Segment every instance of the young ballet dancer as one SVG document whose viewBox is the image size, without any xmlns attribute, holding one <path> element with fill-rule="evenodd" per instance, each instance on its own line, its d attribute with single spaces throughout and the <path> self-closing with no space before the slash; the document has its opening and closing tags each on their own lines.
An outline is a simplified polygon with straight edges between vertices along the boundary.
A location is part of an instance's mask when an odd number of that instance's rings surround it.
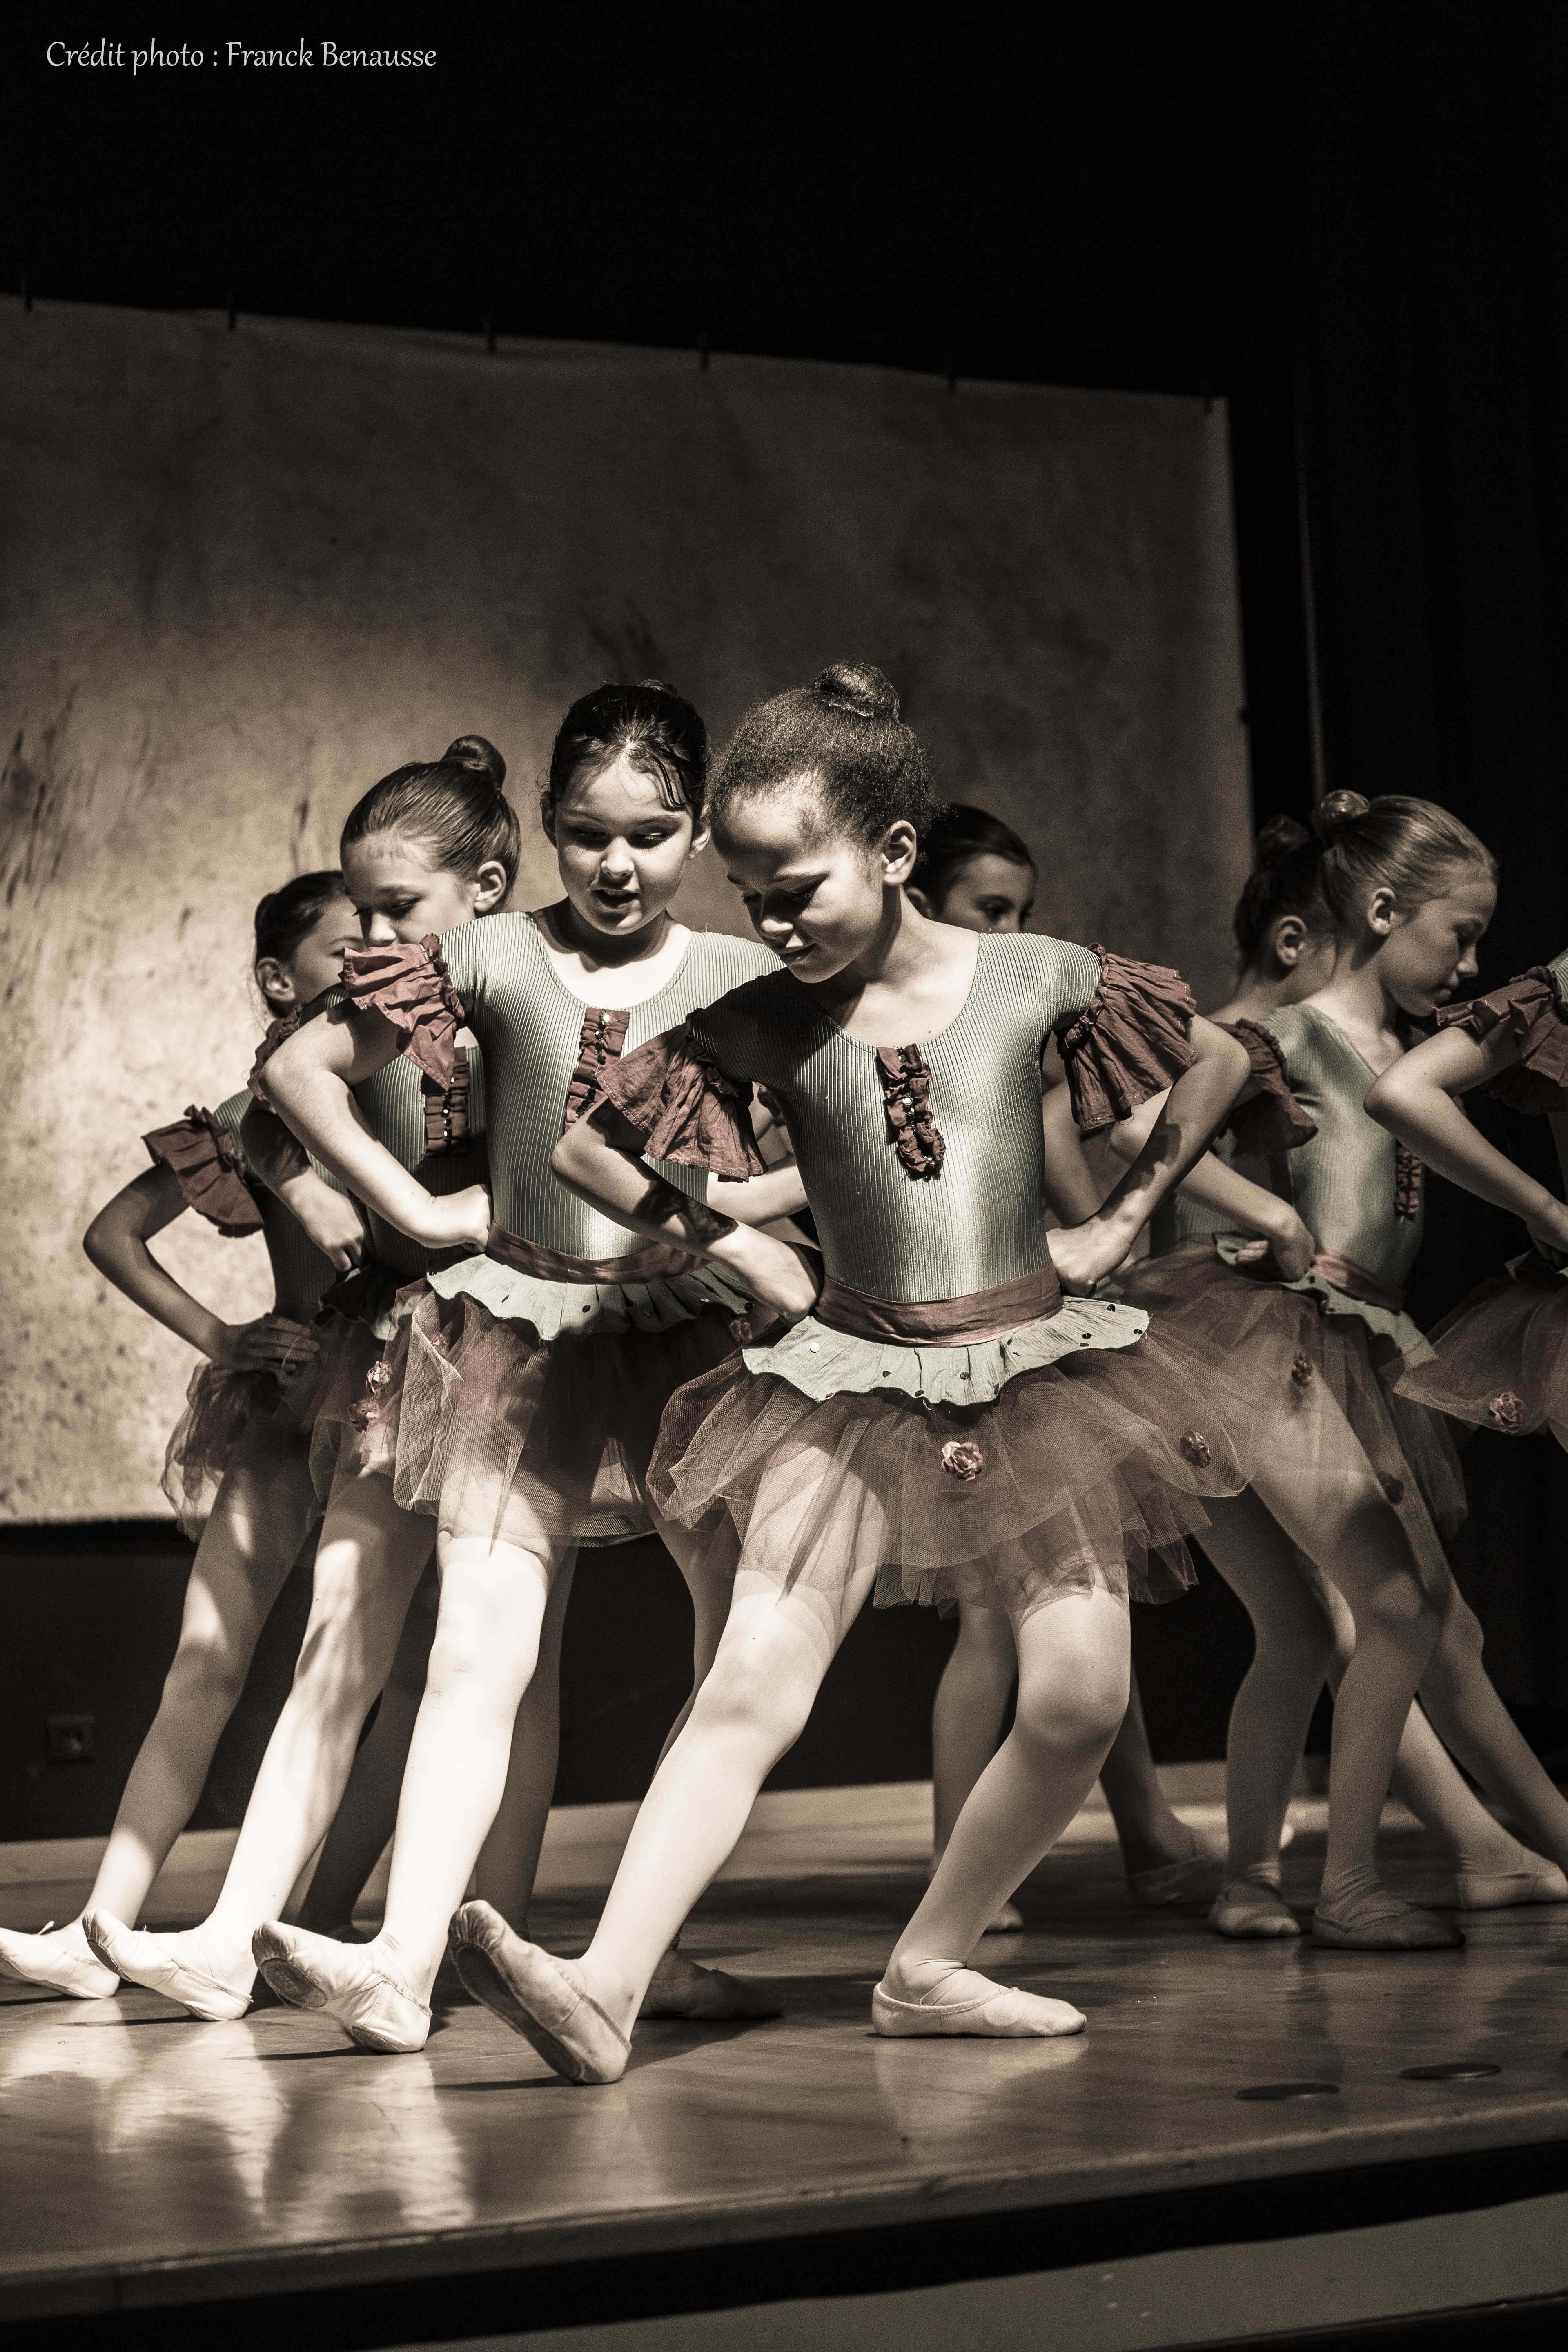
<svg viewBox="0 0 1568 2352">
<path fill-rule="evenodd" d="M 771 963 L 765 950 L 724 935 L 692 934 L 667 911 L 691 856 L 706 844 L 707 735 L 697 711 L 668 686 L 604 687 L 572 707 L 556 739 L 542 805 L 565 893 L 552 908 L 444 929 L 437 945 L 419 877 L 437 854 L 392 803 L 344 856 L 371 944 L 348 963 L 349 1004 L 291 1039 L 268 1066 L 268 1088 L 294 1128 L 379 1214 L 430 1244 L 467 1239 L 468 1251 L 428 1282 L 391 1370 L 398 1500 L 437 1536 L 441 1588 L 437 1633 L 400 1807 L 384 1924 L 373 1944 L 355 1948 L 267 1921 L 254 1942 L 269 1983 L 286 1999 L 330 2012 L 368 2047 L 408 2051 L 423 2046 L 447 1927 L 498 1812 L 513 1719 L 525 1693 L 553 1704 L 556 1627 L 579 1543 L 615 1541 L 662 1522 L 647 1502 L 646 1476 L 665 1402 L 675 1389 L 731 1354 L 749 1295 L 689 1251 L 653 1247 L 563 1192 L 550 1171 L 554 1142 L 592 1107 L 618 1055 Z M 485 1047 L 493 1192 L 432 1202 L 353 1119 L 349 1090 L 406 1054 L 444 1084 L 457 1021 L 468 1020 Z M 666 1951 L 652 2001 L 660 2013 L 711 2016 L 773 2013 L 764 1997 Z M 671 1546 L 692 1582 L 699 1675 L 722 1626 L 730 1563 L 702 1574 L 694 1544 L 677 1528 Z M 809 1306 L 816 1282 L 784 1243 L 769 1243 L 786 1262 L 794 1303 Z M 554 1772 L 537 1776 L 536 1857 Z M 706 1178 L 678 1174 L 701 1222 Z M 800 1180 L 786 1164 L 773 1192 L 797 1202 Z"/>
<path fill-rule="evenodd" d="M 434 1549 L 430 1521 L 399 1508 L 391 1491 L 396 1426 L 384 1358 L 407 1323 L 392 1294 L 411 1301 L 442 1255 L 423 1250 L 369 1210 L 374 1264 L 355 1276 L 348 1309 L 325 1332 L 310 1396 L 302 1400 L 316 1479 L 331 1485 L 314 1560 L 311 1607 L 291 1688 L 265 1755 L 216 1907 L 196 1928 L 174 1935 L 140 1933 L 106 1905 L 89 1909 L 82 1927 L 103 1962 L 208 2020 L 237 2017 L 248 2006 L 256 1975 L 250 1941 L 260 1920 L 277 1916 L 339 1810 L 368 1708 L 390 1677 L 405 1703 L 430 1629 L 410 1617 L 410 1602 Z M 345 885 L 362 922 L 378 908 L 387 836 L 377 829 L 377 813 L 395 803 L 410 813 L 420 854 L 405 899 L 416 920 L 458 924 L 491 912 L 512 886 L 519 851 L 518 820 L 503 794 L 504 761 L 483 739 L 460 738 L 437 762 L 406 767 L 384 781 L 352 811 L 342 843 Z M 356 1111 L 425 1198 L 468 1200 L 486 1170 L 477 1055 L 458 1061 L 456 1047 L 440 1086 L 405 1062 L 368 1077 L 356 1092 Z M 242 1129 L 254 1165 L 290 1205 L 300 1206 L 306 1159 L 268 1114 L 253 1104 Z M 316 1018 L 273 1024 L 255 1088 L 287 1038 L 329 1026 L 318 1005 Z M 501 1906 L 515 1910 L 508 1855 L 500 1852 L 487 1884 Z M 407 1704 L 383 1710 L 389 1725 L 410 1728 Z"/>
<path fill-rule="evenodd" d="M 1441 1423 L 1390 1396 L 1384 1371 L 1426 1349 L 1401 1300 L 1421 1234 L 1420 1169 L 1382 1139 L 1361 1108 L 1371 1076 L 1402 1054 L 1404 1030 L 1468 974 L 1496 896 L 1489 854 L 1455 818 L 1424 802 L 1337 794 L 1319 808 L 1317 843 L 1303 837 L 1259 868 L 1237 913 L 1243 985 L 1215 1018 L 1232 1024 L 1255 1055 L 1254 1100 L 1235 1114 L 1234 1160 L 1206 1162 L 1155 1222 L 1156 1255 L 1123 1272 L 1121 1291 L 1173 1328 L 1216 1344 L 1251 1371 L 1261 1408 L 1273 1400 L 1275 1422 L 1248 1494 L 1214 1507 L 1203 1546 L 1254 1619 L 1256 1654 L 1234 1706 L 1226 1767 L 1231 1861 L 1211 1923 L 1233 1937 L 1295 1937 L 1299 1926 L 1279 1895 L 1279 1838 L 1309 1717 L 1326 1675 L 1337 1687 L 1328 1854 L 1314 1927 L 1320 1941 L 1364 1951 L 1452 1948 L 1459 1931 L 1390 1895 L 1376 1874 L 1377 1821 L 1389 1783 L 1454 1849 L 1460 1908 L 1563 1898 L 1568 1811 L 1528 1752 L 1479 1665 L 1479 1631 L 1455 1588 L 1440 1539 L 1463 1514 L 1463 1487 Z M 1466 1790 L 1426 1715 L 1409 1703 L 1418 1683 L 1427 1711 L 1458 1758 L 1555 1860 L 1523 1850 Z M 1333 929 L 1332 971 L 1313 972 L 1321 904 Z M 1279 957 L 1282 925 L 1296 956 Z M 1254 940 L 1275 969 L 1247 955 Z"/>
<path fill-rule="evenodd" d="M 961 1601 L 957 1638 L 941 1679 L 932 1709 L 934 1871 L 971 1790 L 995 1751 L 1017 1668 L 1012 1625 L 1004 1612 Z M 976 806 L 950 803 L 922 841 L 906 891 L 923 915 L 980 932 L 1016 932 L 1026 927 L 1033 907 L 1036 874 L 1032 855 L 1019 835 L 999 819 Z M 1158 1780 L 1134 1672 L 1127 1713 L 1101 1768 L 1100 1781 L 1118 1833 L 1129 1888 L 1138 1901 L 1158 1907 L 1214 1888 L 1215 1850 L 1172 1811 Z M 1008 1900 L 990 1924 L 992 1932 L 1021 1928 L 1023 1914 Z"/>
<path fill-rule="evenodd" d="M 1568 1207 L 1476 1131 L 1458 1098 L 1480 1087 L 1511 1108 L 1549 1117 L 1564 1185 L 1568 1190 L 1568 1017 L 1563 996 L 1567 951 L 1477 1000 L 1438 1011 L 1439 1034 L 1421 1044 L 1380 1078 L 1367 1097 L 1367 1112 L 1445 1177 L 1521 1219 L 1534 1249 L 1477 1289 L 1432 1332 L 1432 1359 L 1405 1370 L 1398 1384 L 1401 1394 L 1461 1421 L 1518 1435 L 1547 1427 L 1562 1445 L 1568 1444 Z"/>
<path fill-rule="evenodd" d="M 133 1919 L 200 1796 L 215 1748 L 239 1697 L 262 1626 L 319 1513 L 300 1420 L 287 1409 L 290 1386 L 309 1380 L 321 1349 L 312 1325 L 321 1298 L 360 1254 L 363 1230 L 352 1202 L 317 1171 L 304 1171 L 299 1202 L 325 1248 L 316 1246 L 292 1213 L 248 1181 L 237 1134 L 250 1096 L 243 1089 L 212 1112 L 197 1108 L 144 1138 L 153 1162 L 98 1213 L 83 1242 L 88 1256 L 109 1282 L 200 1353 L 184 1412 L 169 1444 L 163 1485 L 184 1533 L 196 1544 L 176 1647 L 155 1716 L 132 1769 L 87 1905 Z M 335 984 L 359 929 L 338 872 L 300 875 L 263 898 L 256 911 L 253 974 L 275 1017 Z M 158 1262 L 149 1244 L 188 1208 L 232 1238 L 264 1234 L 276 1297 L 270 1311 L 245 1324 L 230 1324 L 193 1297 Z M 79 1917 L 37 1936 L 0 1932 L 0 1971 L 83 1999 L 112 1994 L 119 1978 L 89 1947 Z"/>
<path fill-rule="evenodd" d="M 553 1164 L 571 1191 L 654 1243 L 694 1251 L 785 1311 L 796 1309 L 795 1259 L 769 1236 L 714 1219 L 657 1163 L 742 1176 L 757 1168 L 746 1107 L 758 1082 L 779 1103 L 798 1156 L 829 1276 L 815 1312 L 682 1390 L 667 1412 L 649 1486 L 666 1516 L 702 1530 L 721 1512 L 742 1546 L 718 1654 L 644 1801 L 594 1942 L 581 1962 L 556 1960 L 517 1937 L 481 1902 L 457 1914 L 451 1941 L 464 1981 L 572 2080 L 607 2083 L 625 2070 L 633 2021 L 658 1957 L 733 1846 L 767 1770 L 798 1736 L 834 1650 L 879 1577 L 885 1600 L 984 1600 L 1011 1617 L 1020 1662 L 1016 1726 L 980 1779 L 872 2004 L 881 2034 L 1060 2035 L 1085 2022 L 1069 2004 L 996 1985 L 964 1965 L 997 1906 L 1053 1843 L 1091 1788 L 1127 1705 L 1127 1593 L 1182 1589 L 1189 1573 L 1182 1537 L 1204 1520 L 1202 1496 L 1237 1490 L 1248 1475 L 1226 1417 L 1247 1418 L 1201 1350 L 1170 1352 L 1127 1307 L 1061 1297 L 1058 1271 L 1083 1288 L 1121 1258 L 1152 1206 L 1201 1150 L 1247 1073 L 1241 1048 L 1198 1021 L 1177 975 L 1058 941 L 932 923 L 905 896 L 920 838 L 937 811 L 922 753 L 880 672 L 843 666 L 749 712 L 719 768 L 712 805 L 716 839 L 776 967 L 605 1071 L 603 1105 L 563 1137 Z M 1086 1124 L 1110 1120 L 1173 1077 L 1158 1136 L 1089 1226 L 1045 1238 L 1040 1055 L 1055 1033 Z"/>
</svg>

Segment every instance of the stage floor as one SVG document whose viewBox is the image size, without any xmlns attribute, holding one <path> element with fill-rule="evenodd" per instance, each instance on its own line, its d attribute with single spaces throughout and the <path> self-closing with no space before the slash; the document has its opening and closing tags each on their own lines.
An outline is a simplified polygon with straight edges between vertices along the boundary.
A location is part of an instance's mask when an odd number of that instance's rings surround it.
<svg viewBox="0 0 1568 2352">
<path fill-rule="evenodd" d="M 1151 1914 L 1127 1897 L 1114 1844 L 1089 1821 L 1023 1891 L 1027 1932 L 987 1940 L 979 1961 L 1003 1978 L 1069 1997 L 1089 2014 L 1087 2034 L 1060 2043 L 883 2042 L 869 2032 L 869 1990 L 919 1889 L 907 1790 L 823 1792 L 838 1823 L 853 1799 L 860 1833 L 814 1875 L 803 1836 L 767 1877 L 731 1877 L 710 1891 L 686 1938 L 692 1954 L 778 1985 L 786 2015 L 750 2028 L 641 2027 L 626 2078 L 608 2090 L 571 2088 L 444 1978 L 428 2051 L 409 2059 L 363 2054 L 309 2015 L 268 2007 L 235 2024 L 202 2025 L 142 1990 L 81 2005 L 0 1986 L 0 2320 L 100 2313 L 785 2239 L 1282 2179 L 1568 2139 L 1568 1906 L 1468 1917 L 1464 1952 L 1368 1958 L 1294 1945 L 1236 1946 L 1209 1935 L 1200 1906 Z M 1390 1832 L 1391 1882 L 1411 1898 L 1441 1903 L 1449 1893 L 1433 1853 L 1414 1829 Z M 539 1905 L 535 1930 L 560 1949 L 580 1948 L 597 1905 L 593 1889 L 557 1889 Z M 1305 1910 L 1321 1868 L 1321 1833 L 1306 1828 L 1288 1856 L 1287 1894 Z M 1292 2080 L 1337 2086 L 1308 2101 L 1244 2101 L 1238 2092 Z M 1403 2070 L 1459 2061 L 1500 2069 L 1476 2080 L 1410 2081 Z"/>
</svg>

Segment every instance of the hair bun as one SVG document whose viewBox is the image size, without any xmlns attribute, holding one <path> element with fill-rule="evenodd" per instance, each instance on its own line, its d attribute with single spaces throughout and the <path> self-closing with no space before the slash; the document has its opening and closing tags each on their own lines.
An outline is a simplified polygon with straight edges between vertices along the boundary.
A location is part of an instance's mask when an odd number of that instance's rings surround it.
<svg viewBox="0 0 1568 2352">
<path fill-rule="evenodd" d="M 1256 836 L 1252 864 L 1253 872 L 1261 872 L 1276 865 L 1313 840 L 1312 834 L 1294 818 L 1279 813 L 1267 822 Z"/>
<path fill-rule="evenodd" d="M 668 681 L 661 678 L 648 677 L 637 681 L 637 690 L 658 693 L 671 696 L 679 700 L 684 699 L 678 688 Z"/>
<path fill-rule="evenodd" d="M 489 778 L 498 794 L 502 791 L 507 772 L 505 759 L 488 740 L 475 735 L 456 738 L 442 756 L 440 765 L 460 767 Z"/>
<path fill-rule="evenodd" d="M 1332 847 L 1353 823 L 1368 814 L 1372 803 L 1364 795 L 1350 791 L 1336 791 L 1326 795 L 1313 807 L 1312 830 L 1326 846 Z"/>
<path fill-rule="evenodd" d="M 813 692 L 831 708 L 844 710 L 865 719 L 896 720 L 900 714 L 900 699 L 890 681 L 883 672 L 870 664 L 833 664 L 822 671 L 814 682 Z"/>
</svg>

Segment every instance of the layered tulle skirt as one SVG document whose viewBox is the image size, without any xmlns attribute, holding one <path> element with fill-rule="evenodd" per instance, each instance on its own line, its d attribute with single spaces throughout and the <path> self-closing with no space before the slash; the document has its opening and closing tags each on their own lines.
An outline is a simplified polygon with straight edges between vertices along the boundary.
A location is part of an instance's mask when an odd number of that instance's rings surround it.
<svg viewBox="0 0 1568 2352">
<path fill-rule="evenodd" d="M 528 1547 L 619 1544 L 650 1530 L 647 1475 L 666 1406 L 676 1391 L 737 1352 L 734 1323 L 749 1303 L 710 1270 L 646 1283 L 570 1283 L 541 1279 L 488 1255 L 439 1273 L 400 1300 L 398 1328 L 381 1361 L 384 1375 L 365 1440 L 384 1461 L 390 1450 L 395 1498 L 405 1508 L 437 1515 L 444 1533 Z"/>
<path fill-rule="evenodd" d="M 1106 1591 L 1120 1601 L 1173 1599 L 1194 1580 L 1185 1539 L 1208 1523 L 1205 1502 L 1239 1492 L 1250 1479 L 1258 1433 L 1245 1392 L 1215 1351 L 1153 1329 L 1125 1306 L 1071 1299 L 1058 1312 L 995 1337 L 957 1346 L 861 1337 L 809 1316 L 770 1349 L 754 1347 L 680 1391 L 666 1413 L 648 1486 L 661 1514 L 717 1541 L 726 1527 L 745 1567 L 782 1587 L 840 1593 L 855 1573 L 875 1567 L 877 1605 L 980 1603 L 1021 1616 L 1060 1598 Z"/>
<path fill-rule="evenodd" d="M 224 1481 L 243 1443 L 264 1424 L 281 1450 L 303 1459 L 307 1449 L 283 1418 L 284 1391 L 271 1372 L 231 1370 L 204 1360 L 195 1369 L 188 1384 L 185 1408 L 169 1439 L 160 1484 L 183 1533 L 191 1543 L 200 1541 Z"/>
<path fill-rule="evenodd" d="M 1463 1422 L 1519 1435 L 1546 1429 L 1568 1447 L 1568 1276 L 1532 1255 L 1481 1286 L 1432 1331 L 1430 1360 L 1405 1369 L 1397 1384 L 1398 1400 Z"/>
<path fill-rule="evenodd" d="M 1430 1352 L 1416 1326 L 1399 1311 L 1353 1300 L 1314 1274 L 1294 1286 L 1256 1278 L 1228 1265 L 1207 1240 L 1195 1240 L 1136 1265 L 1117 1279 L 1123 1297 L 1150 1312 L 1160 1333 L 1215 1349 L 1251 1389 L 1260 1439 L 1255 1489 L 1267 1505 L 1273 1496 L 1297 1512 L 1310 1513 L 1320 1498 L 1369 1470 L 1399 1516 L 1419 1560 L 1435 1574 L 1447 1573 L 1442 1542 L 1465 1518 L 1465 1488 L 1453 1436 L 1441 1414 L 1405 1393 L 1400 1371 Z"/>
</svg>

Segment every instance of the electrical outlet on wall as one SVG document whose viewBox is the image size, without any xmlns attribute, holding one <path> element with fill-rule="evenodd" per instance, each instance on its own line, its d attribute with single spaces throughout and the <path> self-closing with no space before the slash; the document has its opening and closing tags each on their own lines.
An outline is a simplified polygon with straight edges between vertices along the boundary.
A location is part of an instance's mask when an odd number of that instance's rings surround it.
<svg viewBox="0 0 1568 2352">
<path fill-rule="evenodd" d="M 96 1760 L 96 1717 L 91 1714 L 59 1714 L 46 1717 L 47 1754 L 48 1762 L 74 1762 Z"/>
</svg>

